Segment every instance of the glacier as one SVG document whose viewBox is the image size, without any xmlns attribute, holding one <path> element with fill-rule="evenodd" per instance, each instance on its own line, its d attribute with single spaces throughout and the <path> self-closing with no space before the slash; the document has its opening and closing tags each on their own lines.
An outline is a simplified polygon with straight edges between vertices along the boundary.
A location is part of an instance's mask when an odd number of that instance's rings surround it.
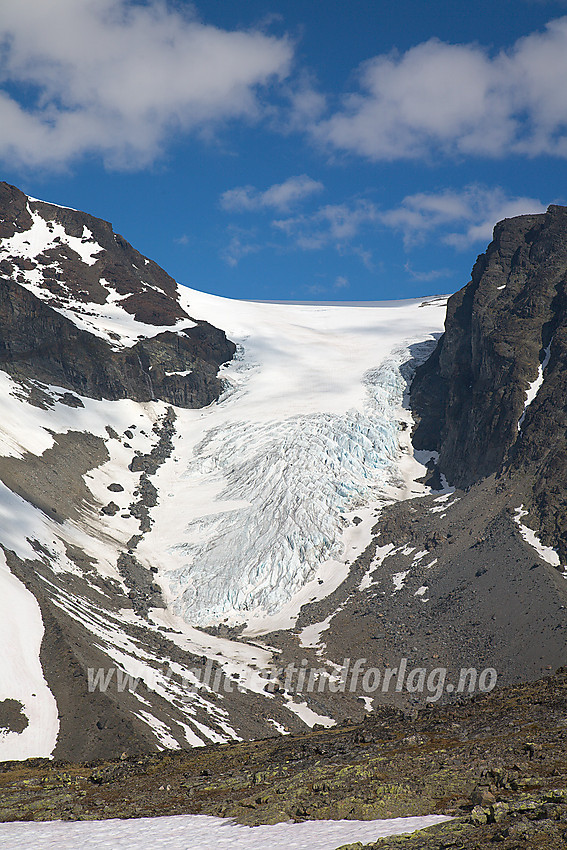
<svg viewBox="0 0 567 850">
<path fill-rule="evenodd" d="M 172 610 L 188 623 L 199 626 L 247 623 L 251 617 L 272 616 L 315 576 L 322 563 L 346 561 L 344 533 L 354 510 L 422 492 L 414 480 L 424 471 L 417 461 L 408 479 L 412 448 L 401 444 L 412 423 L 403 402 L 412 368 L 431 351 L 444 317 L 444 300 L 358 307 L 286 305 L 232 302 L 187 290 L 192 313 L 222 326 L 239 345 L 238 356 L 222 372 L 227 387 L 223 398 L 204 411 L 178 411 L 178 435 L 172 455 L 155 477 L 162 499 L 152 513 L 155 525 L 138 547 L 139 555 L 158 567 L 157 579 Z"/>
</svg>

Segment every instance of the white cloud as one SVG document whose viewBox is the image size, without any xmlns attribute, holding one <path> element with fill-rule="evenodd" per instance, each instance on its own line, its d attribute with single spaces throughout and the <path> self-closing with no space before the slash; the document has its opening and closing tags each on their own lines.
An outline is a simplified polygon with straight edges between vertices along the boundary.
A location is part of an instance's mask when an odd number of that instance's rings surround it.
<svg viewBox="0 0 567 850">
<path fill-rule="evenodd" d="M 539 200 L 525 197 L 509 197 L 501 187 L 490 188 L 473 183 L 461 190 L 448 189 L 435 193 L 418 193 L 405 197 L 399 206 L 380 214 L 380 219 L 386 225 L 402 233 L 406 247 L 410 247 L 437 232 L 439 240 L 461 250 L 477 242 L 488 243 L 491 239 L 494 225 L 502 219 L 524 214 L 545 212 L 545 207 Z"/>
<path fill-rule="evenodd" d="M 249 230 L 232 226 L 228 228 L 231 235 L 228 245 L 221 251 L 221 257 L 230 267 L 235 268 L 244 257 L 260 252 L 264 246 L 257 241 L 257 235 L 254 229 Z"/>
<path fill-rule="evenodd" d="M 517 41 L 510 50 L 491 55 L 480 45 L 450 45 L 435 39 L 422 43 L 402 54 L 380 55 L 363 64 L 359 70 L 360 91 L 349 95 L 338 112 L 327 119 L 311 123 L 310 130 L 315 138 L 336 148 L 360 154 L 374 160 L 391 160 L 426 157 L 433 154 L 503 156 L 512 152 L 530 156 L 545 154 L 567 157 L 567 16 L 549 23 L 543 32 L 534 33 Z"/>
<path fill-rule="evenodd" d="M 414 269 L 409 262 L 405 262 L 404 269 L 412 279 L 421 282 L 431 282 L 435 280 L 452 277 L 453 271 L 447 268 L 433 269 L 426 271 L 418 271 Z"/>
<path fill-rule="evenodd" d="M 291 177 L 282 183 L 272 185 L 266 191 L 261 192 L 251 186 L 236 187 L 223 193 L 220 200 L 221 206 L 227 211 L 250 211 L 269 208 L 282 212 L 286 211 L 296 203 L 313 194 L 323 190 L 323 184 L 303 174 L 298 176 Z"/>
<path fill-rule="evenodd" d="M 158 156 L 170 132 L 195 130 L 234 117 L 255 117 L 259 111 L 257 88 L 288 74 L 293 51 L 289 42 L 257 31 L 227 31 L 201 23 L 187 11 L 192 7 L 170 6 L 161 0 L 150 0 L 142 5 L 122 0 L 3 0 L 0 18 L 0 157 L 13 163 L 32 166 L 61 165 L 88 151 L 102 155 L 111 165 L 129 167 L 145 164 Z"/>
<path fill-rule="evenodd" d="M 278 250 L 300 249 L 304 251 L 335 250 L 342 255 L 356 255 L 370 271 L 374 268 L 372 253 L 368 248 L 369 236 L 375 243 L 377 232 L 386 228 L 401 234 L 407 250 L 431 239 L 462 251 L 477 243 L 484 246 L 491 241 L 494 225 L 503 219 L 520 215 L 545 212 L 546 207 L 536 198 L 512 196 L 500 187 L 490 187 L 478 184 L 471 184 L 461 189 L 448 188 L 435 192 L 421 192 L 406 196 L 399 205 L 390 209 L 381 209 L 368 199 L 359 199 L 339 204 L 324 205 L 311 212 L 275 219 L 271 223 L 273 231 L 286 238 L 287 246 L 266 240 L 260 246 L 257 231 L 230 226 L 232 237 L 223 254 L 224 260 L 234 267 L 245 256 L 268 247 Z M 424 282 L 451 276 L 452 271 L 447 268 L 416 272 L 408 262 L 405 269 L 413 279 Z M 349 280 L 339 275 L 332 286 L 336 289 L 347 287 Z"/>
<path fill-rule="evenodd" d="M 364 225 L 377 221 L 379 217 L 378 209 L 373 203 L 365 200 L 360 200 L 351 205 L 343 204 L 325 205 L 309 215 L 303 215 L 273 221 L 273 226 L 293 238 L 297 247 L 307 250 L 316 250 L 321 249 L 329 245 L 333 245 L 340 250 L 354 239 Z"/>
<path fill-rule="evenodd" d="M 351 203 L 325 205 L 308 214 L 302 214 L 271 220 L 272 238 L 259 238 L 257 229 L 241 228 L 233 225 L 229 227 L 230 239 L 228 244 L 221 253 L 222 258 L 231 266 L 236 266 L 243 257 L 269 248 L 279 252 L 292 250 L 315 251 L 329 248 L 340 253 L 358 256 L 363 264 L 369 268 L 373 268 L 371 252 L 356 241 L 362 237 L 364 228 L 381 220 L 377 206 L 366 200 L 358 200 Z M 334 289 L 347 288 L 350 284 L 348 278 L 338 275 L 333 284 Z M 237 196 L 232 196 L 227 208 L 244 208 Z M 258 193 L 253 198 L 260 198 L 262 194 Z M 274 239 L 274 233 L 279 235 L 279 239 Z"/>
</svg>

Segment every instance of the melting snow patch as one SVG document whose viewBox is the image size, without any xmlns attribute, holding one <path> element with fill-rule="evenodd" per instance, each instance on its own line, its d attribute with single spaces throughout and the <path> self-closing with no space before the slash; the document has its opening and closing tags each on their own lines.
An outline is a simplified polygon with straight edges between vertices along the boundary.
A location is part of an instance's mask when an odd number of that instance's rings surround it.
<svg viewBox="0 0 567 850">
<path fill-rule="evenodd" d="M 444 512 L 453 506 L 459 501 L 460 501 L 460 497 L 455 497 L 452 501 L 448 501 L 436 506 L 429 508 L 429 513 L 440 513 L 444 516 Z M 440 497 L 435 501 L 439 501 L 442 499 L 448 499 L 452 494 L 449 493 L 442 497 Z"/>
<path fill-rule="evenodd" d="M 429 554 L 429 550 L 421 550 L 423 551 L 418 551 L 414 556 L 412 561 L 412 565 L 416 565 L 417 563 Z"/>
<path fill-rule="evenodd" d="M 400 590 L 404 587 L 406 577 L 409 573 L 409 570 L 397 573 L 392 576 L 392 580 L 394 584 L 394 589 L 393 593 L 394 593 Z"/>
<path fill-rule="evenodd" d="M 560 566 L 560 558 L 556 551 L 551 547 L 543 545 L 533 530 L 521 523 L 521 519 L 528 514 L 528 511 L 524 510 L 522 505 L 516 509 L 514 518 L 519 527 L 523 539 L 536 550 L 542 559 L 553 566 Z"/>
<path fill-rule="evenodd" d="M 153 715 L 151 713 L 144 711 L 140 711 L 136 716 L 149 726 L 160 744 L 162 749 L 179 749 L 180 746 L 176 739 L 172 737 L 166 726 Z"/>
<path fill-rule="evenodd" d="M 268 719 L 268 721 L 267 722 L 273 725 L 278 733 L 282 735 L 289 735 L 290 733 L 284 726 L 273 719 Z"/>
<path fill-rule="evenodd" d="M 169 817 L 102 821 L 31 823 L 21 822 L 0 824 L 0 840 L 4 850 L 74 850 L 77 846 L 89 850 L 145 850 L 149 847 L 158 847 L 163 850 L 264 850 L 267 846 L 273 850 L 333 850 L 341 843 L 357 841 L 367 843 L 385 836 L 407 834 L 451 819 L 434 815 L 371 821 L 310 821 L 251 827 L 239 825 L 230 820 L 199 815 L 180 815 Z"/>
<path fill-rule="evenodd" d="M 373 584 L 372 575 L 382 564 L 385 558 L 397 551 L 391 543 L 384 546 L 376 548 L 375 554 L 373 559 L 359 586 L 359 590 L 365 590 Z"/>
<path fill-rule="evenodd" d="M 141 338 L 152 336 L 160 332 L 175 331 L 195 327 L 196 323 L 190 320 L 179 320 L 175 326 L 150 324 L 136 320 L 134 316 L 121 306 L 121 302 L 130 296 L 123 296 L 111 288 L 109 283 L 102 277 L 99 283 L 109 290 L 106 302 L 102 304 L 86 304 L 69 296 L 66 299 L 67 308 L 53 307 L 59 312 L 74 323 L 78 327 L 105 340 L 115 349 L 134 346 Z M 45 297 L 45 290 L 34 292 L 41 297 Z M 191 370 L 186 373 L 168 373 L 171 374 L 189 374 Z"/>
<path fill-rule="evenodd" d="M 0 647 L 0 702 L 6 699 L 17 700 L 22 706 L 22 712 L 27 720 L 27 726 L 20 733 L 0 728 L 0 760 L 21 760 L 33 757 L 50 757 L 55 747 L 59 729 L 58 706 L 44 678 L 40 660 L 40 649 L 44 631 L 40 608 L 35 598 L 19 580 L 9 570 L 4 553 L 0 549 Z"/>
<path fill-rule="evenodd" d="M 299 635 L 300 641 L 300 646 L 306 648 L 316 648 L 320 647 L 321 638 L 322 632 L 328 629 L 334 615 L 330 615 L 322 622 L 310 625 L 303 628 Z"/>
<path fill-rule="evenodd" d="M 77 254 L 85 265 L 94 265 L 98 255 L 103 249 L 99 244 L 92 240 L 92 235 L 85 226 L 82 237 L 75 237 L 67 234 L 63 226 L 57 222 L 48 222 L 38 213 L 31 209 L 28 203 L 28 211 L 32 219 L 32 227 L 22 233 L 16 233 L 12 237 L 1 240 L 0 256 L 34 259 L 49 249 L 57 246 L 59 242 L 65 243 Z"/>
<path fill-rule="evenodd" d="M 317 713 L 308 707 L 307 702 L 295 703 L 290 699 L 285 703 L 285 707 L 297 715 L 307 726 L 312 727 L 316 724 L 329 728 L 336 725 L 336 721 L 329 717 Z"/>
<path fill-rule="evenodd" d="M 548 364 L 550 357 L 551 341 L 545 350 L 543 362 L 539 364 L 537 377 L 534 381 L 530 383 L 526 393 L 526 399 L 524 405 L 524 410 L 518 422 L 517 428 L 520 432 L 526 413 L 527 409 L 535 399 L 544 379 L 544 371 Z"/>
</svg>

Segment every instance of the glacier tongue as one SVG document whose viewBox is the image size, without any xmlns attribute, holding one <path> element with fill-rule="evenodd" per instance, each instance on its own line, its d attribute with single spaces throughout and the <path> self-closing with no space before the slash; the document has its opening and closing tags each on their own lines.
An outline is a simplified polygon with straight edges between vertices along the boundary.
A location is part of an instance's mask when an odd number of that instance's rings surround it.
<svg viewBox="0 0 567 850">
<path fill-rule="evenodd" d="M 400 420 L 409 420 L 402 401 L 407 385 L 407 362 L 412 360 L 408 344 L 394 346 L 381 364 L 357 377 L 363 389 L 361 403 L 343 412 L 324 411 L 286 417 L 284 411 L 275 409 L 273 418 L 253 416 L 251 421 L 235 418 L 247 412 L 246 380 L 263 368 L 261 362 L 252 369 L 245 359 L 234 366 L 236 392 L 230 393 L 211 411 L 211 428 L 201 419 L 201 437 L 190 446 L 183 446 L 183 436 L 192 430 L 179 421 L 180 440 L 175 455 L 185 466 L 161 485 L 162 502 L 153 515 L 162 533 L 169 512 L 168 541 L 162 540 L 160 582 L 173 610 L 191 624 L 241 623 L 261 614 L 273 615 L 314 576 L 319 566 L 330 559 L 345 561 L 342 534 L 347 523 L 344 514 L 374 502 L 403 497 L 407 489 L 402 461 Z M 140 549 L 153 542 L 151 533 Z M 222 416 L 223 405 L 232 411 Z M 430 347 L 425 345 L 420 353 L 424 356 Z"/>
</svg>

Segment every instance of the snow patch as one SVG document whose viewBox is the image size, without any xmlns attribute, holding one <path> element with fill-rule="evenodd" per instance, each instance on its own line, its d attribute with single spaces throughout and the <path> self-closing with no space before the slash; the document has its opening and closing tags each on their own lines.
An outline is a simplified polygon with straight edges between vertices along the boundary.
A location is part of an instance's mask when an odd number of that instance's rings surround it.
<svg viewBox="0 0 567 850">
<path fill-rule="evenodd" d="M 85 226 L 82 237 L 75 237 L 67 234 L 62 224 L 52 221 L 47 221 L 37 212 L 30 208 L 28 202 L 27 209 L 32 219 L 32 225 L 30 229 L 21 233 L 16 233 L 11 237 L 2 240 L 0 246 L 0 256 L 7 258 L 23 258 L 34 260 L 40 255 L 51 248 L 56 247 L 61 242 L 68 245 L 80 258 L 84 264 L 90 266 L 96 264 L 97 256 L 104 249 L 92 238 L 92 234 Z"/>
<path fill-rule="evenodd" d="M 113 290 L 105 279 L 101 277 L 100 283 L 109 290 L 105 304 L 85 303 L 74 298 L 69 294 L 66 298 L 67 307 L 51 306 L 71 321 L 78 327 L 106 341 L 116 350 L 125 347 L 132 347 L 141 339 L 163 332 L 184 330 L 197 326 L 194 321 L 181 319 L 174 326 L 150 324 L 136 320 L 134 316 L 123 308 L 120 303 L 130 296 L 124 296 Z M 45 290 L 33 292 L 40 297 L 45 297 Z M 189 374 L 191 370 L 186 373 L 168 373 L 171 374 Z"/>
<path fill-rule="evenodd" d="M 35 598 L 11 572 L 7 564 L 4 552 L 0 548 L 0 645 L 2 649 L 0 656 L 0 701 L 11 699 L 18 701 L 27 720 L 27 727 L 20 733 L 0 728 L 0 761 L 19 760 L 34 757 L 50 757 L 55 747 L 59 730 L 58 707 L 44 677 L 40 661 L 40 651 L 44 628 L 39 606 Z"/>
<path fill-rule="evenodd" d="M 307 702 L 295 703 L 290 699 L 284 706 L 297 715 L 305 724 L 311 728 L 316 724 L 329 728 L 336 725 L 336 721 L 329 717 L 317 713 L 308 707 Z"/>
<path fill-rule="evenodd" d="M 405 580 L 410 571 L 409 570 L 396 573 L 392 576 L 392 580 L 395 588 L 393 592 L 394 593 L 402 589 L 405 585 Z"/>
<path fill-rule="evenodd" d="M 334 615 L 330 615 L 322 622 L 310 625 L 303 628 L 299 635 L 300 646 L 304 648 L 319 648 L 320 646 L 322 633 L 328 629 Z"/>
<path fill-rule="evenodd" d="M 359 590 L 364 590 L 368 588 L 373 584 L 372 575 L 382 564 L 384 562 L 385 558 L 397 551 L 392 543 L 391 543 L 381 547 L 377 547 L 372 561 L 359 585 Z"/>
<path fill-rule="evenodd" d="M 273 719 L 268 719 L 268 721 L 267 722 L 273 725 L 278 733 L 282 735 L 289 735 L 290 733 L 284 726 Z"/>
<path fill-rule="evenodd" d="M 544 359 L 539 365 L 537 378 L 531 383 L 526 391 L 526 399 L 524 405 L 524 411 L 519 419 L 517 427 L 520 432 L 526 415 L 527 409 L 535 399 L 544 379 L 544 371 L 548 364 L 550 357 L 551 341 L 544 352 Z"/>
<path fill-rule="evenodd" d="M 516 510 L 514 518 L 520 530 L 521 535 L 526 542 L 536 550 L 542 559 L 553 566 L 558 567 L 561 563 L 558 553 L 551 547 L 543 545 L 533 530 L 522 524 L 521 519 L 529 513 L 525 510 L 521 504 Z"/>
<path fill-rule="evenodd" d="M 341 843 L 357 841 L 368 843 L 382 837 L 411 833 L 451 819 L 434 815 L 370 821 L 310 821 L 251 827 L 239 825 L 230 820 L 199 815 L 179 815 L 169 817 L 103 821 L 30 823 L 20 822 L 0 824 L 0 840 L 5 850 L 73 850 L 79 846 L 89 850 L 145 850 L 149 847 L 158 847 L 163 850 L 226 850 L 288 850 L 291 846 L 297 850 L 333 850 Z"/>
</svg>

